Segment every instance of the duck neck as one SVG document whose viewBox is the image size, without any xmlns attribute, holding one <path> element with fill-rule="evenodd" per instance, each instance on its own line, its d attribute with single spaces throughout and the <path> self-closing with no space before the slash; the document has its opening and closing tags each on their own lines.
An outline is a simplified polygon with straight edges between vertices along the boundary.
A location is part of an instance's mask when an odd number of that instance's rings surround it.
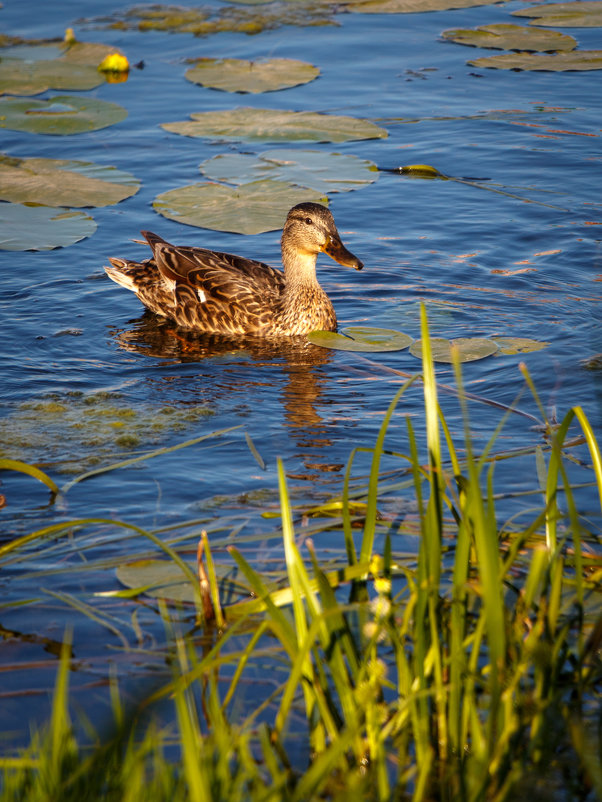
<svg viewBox="0 0 602 802">
<path fill-rule="evenodd" d="M 283 248 L 283 258 L 284 272 L 286 280 L 286 291 L 292 291 L 296 293 L 307 288 L 314 289 L 320 287 L 316 274 L 316 268 L 317 254 L 308 252 L 302 253 L 295 251 L 288 251 Z"/>
</svg>

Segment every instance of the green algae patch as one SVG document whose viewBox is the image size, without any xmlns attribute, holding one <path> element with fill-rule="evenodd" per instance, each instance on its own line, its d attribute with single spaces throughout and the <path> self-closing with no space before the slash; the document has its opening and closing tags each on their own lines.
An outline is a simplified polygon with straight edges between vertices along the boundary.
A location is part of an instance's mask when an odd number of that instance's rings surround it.
<svg viewBox="0 0 602 802">
<path fill-rule="evenodd" d="M 72 392 L 63 394 L 51 394 L 21 404 L 0 421 L 0 457 L 53 465 L 54 470 L 65 473 L 79 473 L 86 468 L 108 458 L 115 459 L 116 450 L 128 451 L 162 443 L 174 432 L 190 429 L 213 413 L 206 406 L 159 407 L 146 403 L 131 405 L 125 397 L 116 392 L 101 392 L 90 394 Z"/>
</svg>

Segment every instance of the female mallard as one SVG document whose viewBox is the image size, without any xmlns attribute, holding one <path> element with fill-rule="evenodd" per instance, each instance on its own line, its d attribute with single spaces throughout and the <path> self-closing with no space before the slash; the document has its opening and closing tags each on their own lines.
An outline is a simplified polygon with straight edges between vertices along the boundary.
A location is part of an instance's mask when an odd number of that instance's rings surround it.
<svg viewBox="0 0 602 802">
<path fill-rule="evenodd" d="M 318 253 L 325 252 L 340 264 L 361 270 L 363 265 L 342 243 L 331 212 L 322 205 L 310 202 L 297 205 L 289 211 L 282 234 L 281 245 L 284 272 L 247 258 L 197 247 L 175 247 L 151 232 L 141 232 L 153 251 L 153 257 L 140 263 L 120 258 L 110 258 L 112 267 L 104 267 L 111 279 L 136 293 L 141 302 L 152 311 L 173 320 L 180 326 L 197 331 L 227 334 L 280 335 L 301 335 L 317 329 L 336 331 L 337 321 L 332 304 L 316 278 L 316 262 Z"/>
</svg>

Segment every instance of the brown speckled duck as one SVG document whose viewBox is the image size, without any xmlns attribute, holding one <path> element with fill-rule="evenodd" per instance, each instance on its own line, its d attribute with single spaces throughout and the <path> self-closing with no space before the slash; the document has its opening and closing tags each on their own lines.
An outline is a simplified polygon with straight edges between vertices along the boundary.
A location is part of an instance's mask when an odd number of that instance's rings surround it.
<svg viewBox="0 0 602 802">
<path fill-rule="evenodd" d="M 104 268 L 111 279 L 136 293 L 141 302 L 152 311 L 175 321 L 178 325 L 195 331 L 235 335 L 246 334 L 266 336 L 277 335 L 302 335 L 314 330 L 336 331 L 337 321 L 333 306 L 316 278 L 316 262 L 319 252 L 325 252 L 342 265 L 361 270 L 363 265 L 342 243 L 331 212 L 320 204 L 308 202 L 295 205 L 288 214 L 281 238 L 283 272 L 263 263 L 238 256 L 197 247 L 175 247 L 151 232 L 141 232 L 153 251 L 153 257 L 140 263 L 120 258 L 110 258 L 111 266 Z"/>
</svg>

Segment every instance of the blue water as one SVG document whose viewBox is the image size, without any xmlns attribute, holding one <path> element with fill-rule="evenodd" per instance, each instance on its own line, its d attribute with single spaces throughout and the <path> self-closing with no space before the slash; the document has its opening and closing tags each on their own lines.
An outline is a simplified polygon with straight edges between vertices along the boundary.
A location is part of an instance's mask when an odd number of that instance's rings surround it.
<svg viewBox="0 0 602 802">
<path fill-rule="evenodd" d="M 465 366 L 467 389 L 503 404 L 511 404 L 524 384 L 518 365 L 525 361 L 548 413 L 561 418 L 573 404 L 582 405 L 595 431 L 602 432 L 602 373 L 583 369 L 579 361 L 602 351 L 601 300 L 602 294 L 600 72 L 534 73 L 475 69 L 466 59 L 494 54 L 438 40 L 443 29 L 514 21 L 508 14 L 523 3 L 410 15 L 338 14 L 337 27 L 281 28 L 254 36 L 224 33 L 209 38 L 112 30 L 76 21 L 100 13 L 92 1 L 41 3 L 6 0 L 0 14 L 3 32 L 30 38 L 61 36 L 70 25 L 81 40 L 110 43 L 126 52 L 130 63 L 145 62 L 125 83 L 100 86 L 88 95 L 122 104 L 130 114 L 123 123 L 89 134 L 58 138 L 3 130 L 1 150 L 11 156 L 83 159 L 129 171 L 143 182 L 137 195 L 115 206 L 91 211 L 99 227 L 93 236 L 70 247 L 47 252 L 2 253 L 0 414 L 6 417 L 49 394 L 118 392 L 130 407 L 204 405 L 214 414 L 160 441 L 165 446 L 226 427 L 242 426 L 221 438 L 76 484 L 60 506 L 49 504 L 45 487 L 22 475 L 2 472 L 2 536 L 5 540 L 63 520 L 112 517 L 152 529 L 198 518 L 225 529 L 214 536 L 219 560 L 221 538 L 231 530 L 257 538 L 249 552 L 257 564 L 281 553 L 276 539 L 259 539 L 278 525 L 261 517 L 262 504 L 249 505 L 245 492 L 265 490 L 276 510 L 276 457 L 282 457 L 296 503 L 311 503 L 340 491 L 342 470 L 354 445 L 371 447 L 393 393 L 403 379 L 390 369 L 413 375 L 420 365 L 407 351 L 364 356 L 304 347 L 194 345 L 144 312 L 137 299 L 104 277 L 108 256 L 144 257 L 144 247 L 129 242 L 145 227 L 178 244 L 199 244 L 279 264 L 279 232 L 246 237 L 183 226 L 154 214 L 151 203 L 158 193 L 199 180 L 198 164 L 221 152 L 261 152 L 270 144 L 222 143 L 176 136 L 161 129 L 159 123 L 187 119 L 190 112 L 248 106 L 329 112 L 372 119 L 389 131 L 388 139 L 309 146 L 370 159 L 384 170 L 370 187 L 331 196 L 330 205 L 345 243 L 366 265 L 358 274 L 322 258 L 320 279 L 334 302 L 341 326 L 358 324 L 399 329 L 419 338 L 419 303 L 426 302 L 433 335 L 449 337 L 514 335 L 550 342 L 548 348 L 528 355 L 494 357 Z M 119 587 L 112 568 L 26 580 L 23 573 L 78 562 L 77 532 L 70 547 L 8 570 L 0 583 L 5 600 L 40 597 L 40 604 L 0 608 L 1 625 L 15 634 L 5 641 L 3 686 L 6 720 L 16 732 L 23 724 L 22 692 L 40 717 L 46 709 L 39 701 L 53 681 L 56 658 L 48 656 L 49 642 L 60 641 L 67 624 L 74 626 L 74 650 L 82 662 L 77 683 L 103 682 L 111 661 L 136 674 L 135 661 L 115 658 L 116 635 L 44 593 L 47 589 L 69 593 L 127 623 L 131 608 L 99 601 L 93 593 Z M 321 67 L 320 79 L 301 87 L 262 95 L 234 95 L 195 86 L 184 79 L 184 59 L 202 56 L 301 58 Z M 154 549 L 107 526 L 86 558 L 112 560 Z M 419 385 L 405 396 L 386 443 L 392 450 L 406 450 L 404 415 L 410 415 L 421 439 L 423 418 Z M 495 476 L 504 492 L 536 486 L 534 459 L 499 467 Z M 450 177 L 472 179 L 525 200 L 454 181 L 412 179 L 385 170 L 424 162 Z M 509 448 L 542 442 L 530 419 L 511 415 L 498 447 Z M 483 447 L 502 413 L 476 402 L 469 407 L 476 446 Z M 53 441 L 34 456 L 62 484 L 58 461 L 70 458 L 73 445 Z M 582 49 L 601 48 L 602 31 L 595 29 L 570 30 Z M 460 416 L 453 396 L 441 398 L 454 431 L 459 432 Z M 319 535 L 323 553 L 343 548 L 340 532 Z M 527 391 L 518 406 L 539 419 L 538 409 Z M 150 633 L 162 628 L 153 612 L 140 614 Z M 244 440 L 246 430 L 266 465 L 262 470 Z M 596 514 L 596 495 L 585 493 L 586 513 Z M 437 376 L 453 385 L 452 370 L 442 365 Z M 219 507 L 216 495 L 230 498 Z M 358 474 L 369 464 L 359 459 Z"/>
</svg>

